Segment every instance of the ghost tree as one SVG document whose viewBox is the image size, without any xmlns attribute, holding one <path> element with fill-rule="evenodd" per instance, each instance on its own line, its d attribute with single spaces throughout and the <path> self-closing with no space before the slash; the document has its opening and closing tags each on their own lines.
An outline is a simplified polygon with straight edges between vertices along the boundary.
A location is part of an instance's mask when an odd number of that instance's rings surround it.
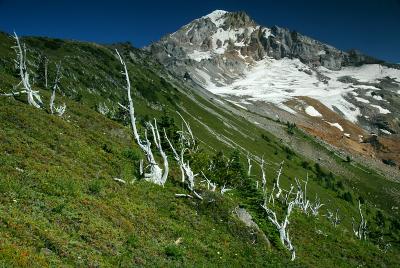
<svg viewBox="0 0 400 268">
<path fill-rule="evenodd" d="M 29 71 L 27 65 L 26 48 L 25 44 L 20 42 L 19 38 L 14 31 L 14 38 L 16 42 L 16 46 L 13 47 L 15 50 L 17 57 L 15 61 L 16 65 L 18 69 L 20 78 L 21 80 L 19 84 L 14 88 L 22 87 L 22 90 L 15 92 L 7 93 L 1 95 L 5 96 L 15 96 L 23 94 L 27 95 L 28 104 L 40 109 L 44 106 L 40 96 L 39 91 L 33 90 L 30 81 Z"/>
<path fill-rule="evenodd" d="M 332 224 L 335 228 L 340 224 L 341 220 L 338 214 L 339 210 L 339 209 L 338 207 L 335 213 L 334 213 L 329 210 L 327 210 L 327 214 L 325 215 L 327 218 Z"/>
<path fill-rule="evenodd" d="M 161 146 L 160 137 L 157 127 L 156 120 L 154 125 L 148 123 L 153 135 L 154 142 L 157 148 L 160 153 L 163 160 L 164 166 L 164 171 L 159 166 L 156 161 L 153 153 L 151 149 L 151 143 L 147 136 L 147 130 L 145 130 L 145 137 L 144 141 L 139 135 L 136 125 L 136 120 L 134 107 L 131 95 L 131 86 L 128 72 L 126 64 L 116 48 L 116 52 L 121 64 L 123 67 L 123 72 L 124 76 L 125 74 L 127 95 L 129 104 L 128 108 L 122 106 L 129 112 L 131 127 L 134 139 L 140 148 L 144 153 L 147 159 L 149 172 L 144 172 L 145 180 L 152 182 L 159 185 L 164 185 L 167 179 L 169 170 L 167 156 L 163 151 Z"/>
<path fill-rule="evenodd" d="M 207 178 L 203 171 L 201 171 L 201 173 L 205 180 L 201 181 L 204 182 L 208 183 L 207 184 L 207 189 L 213 192 L 215 192 L 217 187 L 217 184 L 213 182 Z"/>
<path fill-rule="evenodd" d="M 267 191 L 266 185 L 267 181 L 266 180 L 266 176 L 264 168 L 264 159 L 262 156 L 261 160 L 260 167 L 262 174 L 262 179 L 261 181 L 262 185 L 262 189 L 264 196 L 266 193 L 266 189 Z"/>
<path fill-rule="evenodd" d="M 276 183 L 276 187 L 278 191 L 276 195 L 276 198 L 279 198 L 282 193 L 282 190 L 280 186 L 280 179 L 282 172 L 284 161 L 282 161 L 280 165 L 280 167 L 277 173 Z"/>
<path fill-rule="evenodd" d="M 248 169 L 247 176 L 250 177 L 251 175 L 251 169 L 252 167 L 251 160 L 248 152 L 247 157 L 248 165 Z"/>
<path fill-rule="evenodd" d="M 66 108 L 66 104 L 64 102 L 64 104 L 59 106 L 55 106 L 54 103 L 56 95 L 56 91 L 59 90 L 60 90 L 59 85 L 61 78 L 61 65 L 60 63 L 56 65 L 56 70 L 57 68 L 55 80 L 53 85 L 52 94 L 50 100 L 50 108 L 51 114 L 56 114 L 61 117 L 65 112 Z M 47 86 L 47 66 L 46 68 L 46 88 Z"/>
<path fill-rule="evenodd" d="M 296 255 L 294 246 L 293 246 L 289 236 L 288 227 L 289 223 L 289 218 L 295 205 L 295 201 L 293 200 L 289 202 L 286 210 L 286 214 L 284 215 L 284 219 L 280 222 L 279 222 L 275 211 L 273 211 L 269 204 L 270 204 L 271 198 L 274 199 L 274 194 L 273 190 L 270 194 L 270 199 L 268 202 L 264 200 L 264 204 L 262 206 L 267 213 L 267 216 L 269 220 L 277 229 L 278 230 L 280 239 L 282 243 L 291 253 L 291 258 L 292 262 L 295 259 Z"/>
<path fill-rule="evenodd" d="M 361 208 L 361 203 L 359 199 L 359 206 L 360 222 L 358 225 L 358 227 L 356 226 L 354 218 L 352 218 L 352 223 L 353 231 L 356 237 L 361 240 L 363 239 L 366 240 L 367 238 L 367 223 L 363 216 Z"/>
<path fill-rule="evenodd" d="M 195 190 L 195 177 L 199 174 L 195 174 L 191 168 L 189 161 L 184 159 L 185 153 L 188 151 L 193 150 L 195 151 L 197 147 L 189 124 L 184 120 L 182 116 L 178 113 L 184 122 L 185 128 L 178 132 L 179 136 L 180 136 L 179 141 L 179 153 L 175 148 L 172 143 L 169 139 L 164 128 L 164 134 L 165 138 L 169 145 L 173 153 L 174 158 L 178 164 L 181 170 L 182 182 L 187 184 L 188 188 L 197 198 L 202 199 L 202 198 Z"/>
<path fill-rule="evenodd" d="M 321 203 L 320 200 L 316 194 L 315 201 L 315 202 L 310 204 L 309 209 L 310 207 L 311 213 L 312 215 L 316 217 L 319 213 L 319 209 L 323 206 L 325 205 Z"/>
</svg>

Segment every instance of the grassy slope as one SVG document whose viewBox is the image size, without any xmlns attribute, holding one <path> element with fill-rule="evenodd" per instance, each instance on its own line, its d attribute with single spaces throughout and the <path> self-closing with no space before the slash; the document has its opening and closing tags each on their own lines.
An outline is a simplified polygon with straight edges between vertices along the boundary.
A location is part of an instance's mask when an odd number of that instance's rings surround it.
<svg viewBox="0 0 400 268">
<path fill-rule="evenodd" d="M 30 38 L 29 44 L 46 53 L 52 61 L 63 59 L 65 72 L 63 86 L 68 97 L 79 101 L 79 103 L 67 99 L 69 120 L 63 120 L 34 109 L 18 100 L 0 98 L 0 153 L 0 191 L 1 195 L 0 230 L 0 255 L 4 265 L 54 264 L 115 265 L 129 266 L 134 264 L 153 265 L 203 264 L 207 263 L 222 264 L 253 263 L 258 266 L 276 262 L 286 265 L 287 254 L 276 241 L 276 231 L 266 220 L 256 201 L 237 190 L 223 200 L 217 195 L 217 204 L 207 208 L 204 203 L 175 199 L 172 194 L 183 191 L 173 179 L 178 172 L 174 169 L 165 189 L 141 181 L 122 186 L 113 181 L 113 176 L 128 180 L 135 176 L 132 157 L 126 153 L 133 146 L 126 128 L 91 110 L 101 101 L 110 105 L 123 97 L 123 79 L 119 73 L 120 67 L 109 49 L 100 46 L 74 42 L 53 41 Z M 199 97 L 194 102 L 155 74 L 158 65 L 130 62 L 130 71 L 136 88 L 135 103 L 139 115 L 160 116 L 162 108 L 174 116 L 173 110 L 179 109 L 191 124 L 197 137 L 206 144 L 202 146 L 208 150 L 230 150 L 194 118 L 200 119 L 216 132 L 224 135 L 256 155 L 264 154 L 268 162 L 268 177 L 271 181 L 280 160 L 286 159 L 282 184 L 287 188 L 295 176 L 305 177 L 308 171 L 313 179 L 309 186 L 309 196 L 319 195 L 324 203 L 333 211 L 337 206 L 345 217 L 340 228 L 334 229 L 321 215 L 317 220 L 296 213 L 291 221 L 290 232 L 299 257 L 294 264 L 318 266 L 373 264 L 399 264 L 398 245 L 386 254 L 381 253 L 372 243 L 356 241 L 351 231 L 350 218 L 358 214 L 355 206 L 337 197 L 339 193 L 323 186 L 313 168 L 303 169 L 301 157 L 287 153 L 275 138 L 250 124 L 210 105 Z M 231 210 L 238 204 L 247 208 L 273 243 L 273 250 L 269 253 L 262 242 L 252 244 L 253 237 L 232 217 Z M 12 40 L 1 35 L 0 54 L 2 61 L 0 89 L 9 88 L 18 81 L 12 76 Z M 364 173 L 358 169 L 353 169 L 354 177 L 398 189 L 377 175 Z M 207 106 L 223 116 L 220 120 L 199 106 Z M 376 210 L 368 204 L 372 226 Z M 367 201 L 371 201 L 364 188 L 359 190 Z M 175 246 L 174 241 L 182 236 L 182 245 Z M 381 200 L 383 209 L 392 202 Z M 269 137 L 269 141 L 260 137 L 261 133 Z M 223 120 L 232 126 L 224 125 Z"/>
</svg>

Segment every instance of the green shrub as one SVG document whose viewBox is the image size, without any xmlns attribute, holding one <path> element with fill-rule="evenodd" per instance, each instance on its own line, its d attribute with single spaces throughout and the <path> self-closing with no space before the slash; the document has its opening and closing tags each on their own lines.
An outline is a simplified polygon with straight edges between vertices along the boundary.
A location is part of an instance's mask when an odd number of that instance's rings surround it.
<svg viewBox="0 0 400 268">
<path fill-rule="evenodd" d="M 183 254 L 183 252 L 181 248 L 178 246 L 173 244 L 171 245 L 166 246 L 164 250 L 167 257 L 174 259 L 178 259 L 182 258 Z"/>
</svg>

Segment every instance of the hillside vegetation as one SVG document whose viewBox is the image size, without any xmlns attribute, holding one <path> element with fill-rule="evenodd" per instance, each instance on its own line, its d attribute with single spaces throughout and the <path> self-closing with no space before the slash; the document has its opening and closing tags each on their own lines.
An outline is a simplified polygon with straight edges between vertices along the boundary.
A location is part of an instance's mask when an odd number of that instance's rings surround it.
<svg viewBox="0 0 400 268">
<path fill-rule="evenodd" d="M 55 63 L 62 61 L 63 75 L 60 86 L 64 96 L 57 95 L 56 102 L 66 102 L 67 110 L 63 117 L 51 115 L 47 108 L 37 109 L 27 104 L 25 96 L 0 97 L 0 265 L 5 267 L 88 266 L 93 267 L 172 266 L 302 266 L 323 267 L 346 266 L 400 266 L 400 222 L 397 215 L 399 185 L 356 163 L 349 163 L 332 154 L 332 158 L 352 176 L 345 177 L 301 156 L 268 132 L 220 107 L 170 79 L 168 73 L 145 53 L 126 44 L 109 46 L 55 39 L 30 37 L 22 39 L 28 46 L 28 62 L 34 81 L 34 88 L 40 90 L 44 103 L 48 103 L 51 92 L 43 86 L 43 58 L 49 58 L 49 82 L 54 79 Z M 200 148 L 196 153 L 185 155 L 196 173 L 203 171 L 208 178 L 219 185 L 216 192 L 208 190 L 200 175 L 195 179 L 203 199 L 175 198 L 176 193 L 190 193 L 181 183 L 180 169 L 174 161 L 170 150 L 165 146 L 171 165 L 171 171 L 164 187 L 145 182 L 139 173 L 139 162 L 144 156 L 133 140 L 128 126 L 127 113 L 116 104 L 126 104 L 125 83 L 121 67 L 114 53 L 113 48 L 118 48 L 127 61 L 133 89 L 133 96 L 140 132 L 145 130 L 145 122 L 155 117 L 172 139 L 183 123 L 176 110 L 189 122 Z M 268 189 L 272 188 L 280 164 L 284 159 L 283 170 L 280 182 L 282 188 L 289 189 L 296 177 L 304 180 L 309 177 L 307 195 L 312 202 L 317 194 L 324 205 L 317 216 L 307 215 L 296 208 L 290 217 L 289 232 L 298 257 L 292 263 L 289 253 L 279 240 L 279 234 L 262 207 L 264 196 L 256 182 L 261 182 L 261 173 L 258 163 L 264 155 Z M 9 92 L 19 81 L 14 65 L 13 39 L 5 34 L 0 34 L 0 92 Z M 352 233 L 352 217 L 359 221 L 358 203 L 360 199 L 368 228 L 368 240 L 360 240 Z M 234 213 L 236 207 L 246 208 L 260 228 L 261 232 L 245 226 Z M 281 125 L 295 137 L 320 146 L 290 123 Z M 342 222 L 336 227 L 326 218 L 327 210 L 338 211 Z M 249 152 L 253 167 L 251 176 L 247 176 L 247 162 L 246 157 Z M 280 220 L 286 208 L 277 203 L 275 209 Z M 222 195 L 219 191 L 223 184 L 232 190 Z M 114 178 L 125 180 L 125 184 L 117 182 Z M 271 245 L 263 237 L 264 232 Z"/>
</svg>

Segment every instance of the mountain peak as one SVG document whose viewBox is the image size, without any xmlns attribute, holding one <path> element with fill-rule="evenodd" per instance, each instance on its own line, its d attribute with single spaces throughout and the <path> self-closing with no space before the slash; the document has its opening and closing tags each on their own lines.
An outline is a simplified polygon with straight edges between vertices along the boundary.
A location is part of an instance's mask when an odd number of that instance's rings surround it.
<svg viewBox="0 0 400 268">
<path fill-rule="evenodd" d="M 218 19 L 222 16 L 228 13 L 227 11 L 223 10 L 214 10 L 213 12 L 209 13 L 209 14 L 202 17 L 203 18 L 211 18 L 209 19 L 214 20 Z"/>
<path fill-rule="evenodd" d="M 217 21 L 218 21 L 227 14 L 228 14 L 228 12 L 223 10 L 216 10 L 207 15 L 202 17 L 202 19 L 209 19 L 216 25 L 218 25 Z"/>
</svg>

